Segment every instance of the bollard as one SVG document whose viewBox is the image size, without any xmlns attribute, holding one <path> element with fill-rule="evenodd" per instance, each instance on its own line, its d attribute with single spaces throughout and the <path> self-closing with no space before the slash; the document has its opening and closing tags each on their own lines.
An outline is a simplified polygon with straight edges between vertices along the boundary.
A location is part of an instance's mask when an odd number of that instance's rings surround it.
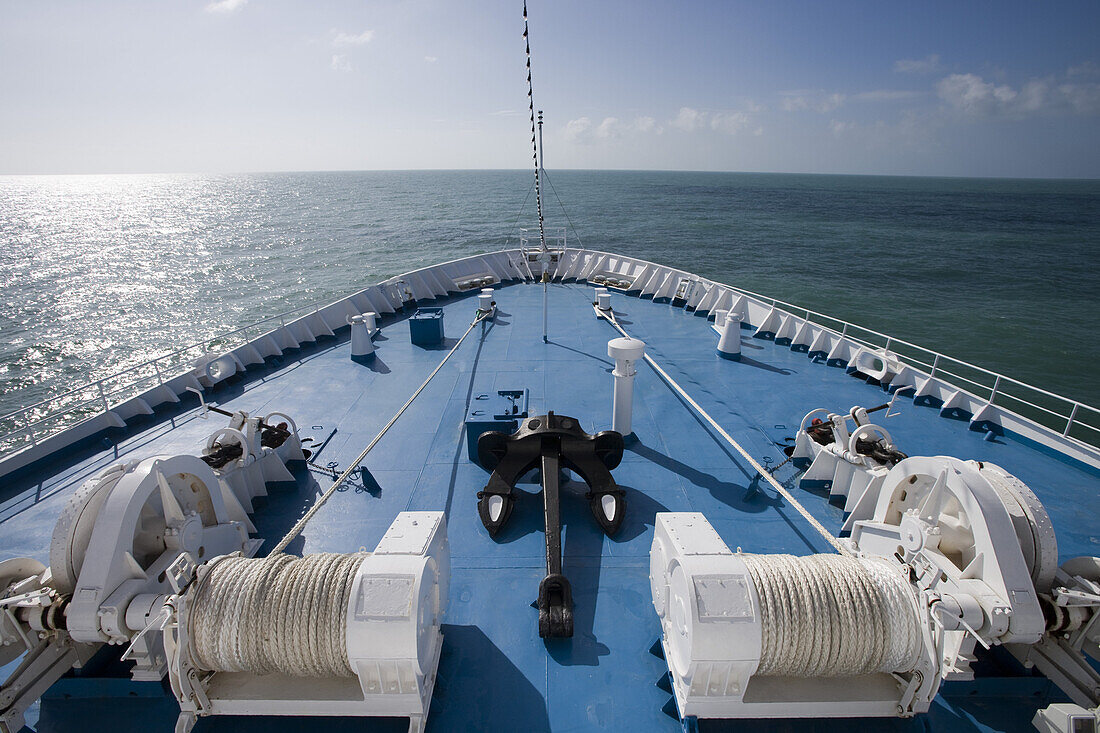
<svg viewBox="0 0 1100 733">
<path fill-rule="evenodd" d="M 494 290 L 491 288 L 482 288 L 478 297 L 479 302 L 478 309 L 482 312 L 492 313 L 495 309 L 494 300 Z"/>
<path fill-rule="evenodd" d="M 607 291 L 597 294 L 597 306 L 599 310 L 606 312 L 611 310 L 610 295 Z"/>
</svg>

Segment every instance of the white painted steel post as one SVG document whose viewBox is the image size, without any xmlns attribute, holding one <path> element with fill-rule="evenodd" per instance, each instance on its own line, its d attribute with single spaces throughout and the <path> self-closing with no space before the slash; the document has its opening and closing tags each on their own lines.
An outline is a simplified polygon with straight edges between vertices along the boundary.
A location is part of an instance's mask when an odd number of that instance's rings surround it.
<svg viewBox="0 0 1100 733">
<path fill-rule="evenodd" d="M 363 315 L 356 315 L 346 319 L 351 328 L 351 359 L 358 362 L 366 362 L 373 361 L 375 357 L 375 348 L 371 339 L 371 334 L 368 329 L 367 318 Z"/>
<path fill-rule="evenodd" d="M 733 312 L 729 312 L 726 317 L 725 323 L 720 326 L 721 332 L 716 352 L 721 358 L 740 362 L 741 354 L 740 314 Z"/>
<path fill-rule="evenodd" d="M 632 433 L 633 384 L 636 373 L 634 362 L 644 357 L 645 343 L 638 339 L 624 337 L 610 340 L 608 344 L 608 355 L 616 360 L 616 366 L 612 373 L 614 378 L 612 429 L 626 437 Z"/>
</svg>

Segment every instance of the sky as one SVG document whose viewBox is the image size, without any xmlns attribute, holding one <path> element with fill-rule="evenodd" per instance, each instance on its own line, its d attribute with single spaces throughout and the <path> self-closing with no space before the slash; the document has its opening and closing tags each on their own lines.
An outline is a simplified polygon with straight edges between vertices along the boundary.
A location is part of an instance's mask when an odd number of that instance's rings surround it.
<svg viewBox="0 0 1100 733">
<path fill-rule="evenodd" d="M 905 175 L 1100 178 L 1100 2 L 691 2 L 530 0 L 534 101 L 545 113 L 546 168 L 711 170 Z M 283 0 L 209 0 L 64 2 L 0 0 L 0 174 L 520 168 L 530 164 L 521 0 L 306 2 Z"/>
</svg>

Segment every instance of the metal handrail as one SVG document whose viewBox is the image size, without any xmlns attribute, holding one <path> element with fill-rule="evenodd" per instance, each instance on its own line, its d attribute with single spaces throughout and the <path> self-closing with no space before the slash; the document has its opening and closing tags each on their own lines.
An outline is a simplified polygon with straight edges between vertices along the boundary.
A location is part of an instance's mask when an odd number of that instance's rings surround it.
<svg viewBox="0 0 1100 733">
<path fill-rule="evenodd" d="M 1070 438 L 1069 433 L 1076 424 L 1100 434 L 1100 428 L 1077 419 L 1077 413 L 1081 408 L 1100 417 L 1100 409 L 1049 391 L 965 361 L 896 337 L 891 336 L 842 319 L 732 286 L 727 286 L 734 291 L 783 308 L 804 313 L 804 319 L 809 321 L 811 315 L 830 320 L 843 325 L 843 330 L 839 335 L 873 349 L 889 350 L 891 346 L 901 345 L 918 350 L 934 358 L 931 364 L 906 355 L 896 355 L 904 361 L 908 361 L 931 368 L 929 376 L 945 375 L 952 378 L 944 381 L 956 385 L 956 380 L 990 391 L 989 402 L 993 403 L 997 396 L 1002 396 L 1067 421 L 1061 436 Z M 1063 403 L 1072 408 L 1068 413 L 1058 412 L 1007 392 L 1000 387 L 1003 381 L 1032 391 Z M 940 366 L 940 360 L 947 360 L 955 364 L 995 378 L 992 386 L 950 371 Z M 879 345 L 848 332 L 851 327 L 885 339 L 885 345 Z"/>
<path fill-rule="evenodd" d="M 837 335 L 873 349 L 889 350 L 893 346 L 899 345 L 918 350 L 932 358 L 931 364 L 913 357 L 898 355 L 902 359 L 929 368 L 929 376 L 935 377 L 939 374 L 991 391 L 988 401 L 993 402 L 1000 395 L 1068 422 L 1061 434 L 1066 438 L 1075 424 L 1100 434 L 1100 428 L 1076 419 L 1081 408 L 1100 417 L 1100 409 L 902 339 L 833 316 L 734 286 L 716 283 L 738 293 L 795 313 L 803 313 L 805 320 L 810 321 L 812 316 L 841 325 L 842 329 Z M 33 428 L 51 419 L 71 413 L 97 400 L 103 402 L 104 412 L 109 409 L 107 398 L 131 389 L 140 382 L 156 378 L 159 384 L 185 374 L 191 367 L 166 376 L 161 370 L 161 363 L 197 348 L 207 354 L 212 343 L 236 336 L 258 326 L 276 321 L 283 327 L 286 317 L 311 310 L 315 312 L 338 301 L 317 300 L 256 321 L 213 337 L 207 338 L 138 364 L 132 365 L 97 380 L 88 382 L 1 416 L 0 423 L 15 419 L 45 405 L 90 389 L 96 390 L 93 396 L 33 420 L 0 436 L 0 443 L 22 434 L 28 434 L 33 445 L 36 439 Z M 1027 389 L 1065 404 L 1071 408 L 1066 415 L 1004 391 L 1001 387 L 1003 382 Z M 992 377 L 994 385 L 987 385 L 946 370 L 939 365 L 944 360 Z M 147 366 L 152 366 L 157 373 L 140 377 L 108 392 L 104 390 L 104 383 Z M 851 328 L 885 339 L 885 347 L 850 333 Z M 389 278 L 380 281 L 377 285 L 388 282 Z M 6 453 L 0 446 L 0 455 Z"/>
</svg>

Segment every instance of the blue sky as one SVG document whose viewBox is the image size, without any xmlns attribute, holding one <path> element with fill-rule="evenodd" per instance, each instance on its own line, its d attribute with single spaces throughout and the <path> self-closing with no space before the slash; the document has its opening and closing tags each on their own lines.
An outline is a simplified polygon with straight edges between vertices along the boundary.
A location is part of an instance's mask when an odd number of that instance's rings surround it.
<svg viewBox="0 0 1100 733">
<path fill-rule="evenodd" d="M 972 176 L 1100 177 L 1100 3 L 606 2 L 531 0 L 530 9 L 536 104 L 547 112 L 547 167 L 771 171 Z M 521 168 L 529 162 L 520 2 L 292 2 L 280 0 L 198 0 L 194 2 L 7 2 L 0 4 L 0 173 L 181 172 L 436 168 Z"/>
</svg>

